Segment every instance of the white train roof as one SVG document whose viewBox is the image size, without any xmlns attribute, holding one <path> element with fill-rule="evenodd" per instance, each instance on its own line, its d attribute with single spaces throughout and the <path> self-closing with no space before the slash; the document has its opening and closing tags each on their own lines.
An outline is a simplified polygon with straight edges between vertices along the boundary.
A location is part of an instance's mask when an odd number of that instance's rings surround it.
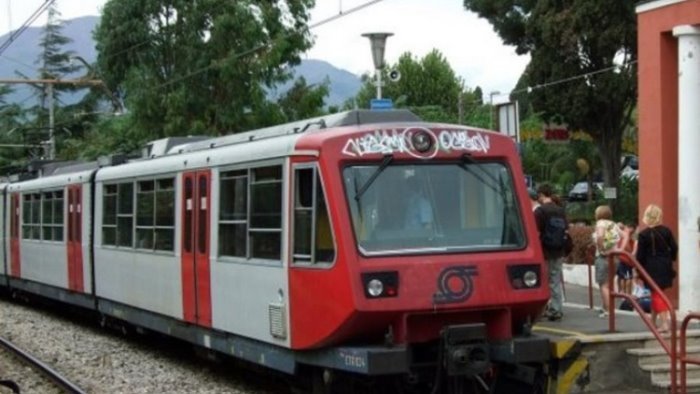
<svg viewBox="0 0 700 394">
<path fill-rule="evenodd" d="M 55 175 L 28 180 L 14 183 L 10 183 L 7 189 L 8 192 L 37 191 L 59 188 L 67 185 L 76 184 L 80 184 L 89 182 L 93 173 L 96 170 L 93 169 L 64 174 Z"/>
</svg>

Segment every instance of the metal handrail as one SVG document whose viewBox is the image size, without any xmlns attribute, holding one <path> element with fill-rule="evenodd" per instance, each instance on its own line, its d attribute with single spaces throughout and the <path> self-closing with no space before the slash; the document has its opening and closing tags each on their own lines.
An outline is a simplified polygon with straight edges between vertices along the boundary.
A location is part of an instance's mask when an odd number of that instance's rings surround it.
<svg viewBox="0 0 700 394">
<path fill-rule="evenodd" d="M 623 251 L 612 252 L 607 255 L 608 264 L 609 300 L 609 332 L 615 332 L 615 297 L 623 298 L 629 301 L 633 307 L 639 314 L 643 321 L 668 355 L 669 355 L 671 363 L 671 393 L 674 394 L 678 393 L 677 380 L 677 364 L 679 360 L 677 352 L 677 325 L 675 309 L 668 298 L 639 263 L 634 256 L 627 252 Z M 651 289 L 651 291 L 657 293 L 669 310 L 670 316 L 670 345 L 666 342 L 654 324 L 647 316 L 643 309 L 638 303 L 635 298 L 627 294 L 613 291 L 614 287 L 615 268 L 615 257 L 626 256 L 637 271 L 638 274 Z M 685 385 L 685 381 L 681 384 Z"/>
<path fill-rule="evenodd" d="M 680 353 L 679 357 L 681 370 L 680 373 L 681 393 L 684 394 L 687 392 L 687 364 L 689 363 L 697 365 L 700 365 L 700 359 L 687 357 L 687 350 L 686 346 L 687 334 L 687 329 L 690 322 L 692 319 L 700 320 L 700 312 L 690 312 L 684 319 L 681 326 L 680 337 Z"/>
</svg>

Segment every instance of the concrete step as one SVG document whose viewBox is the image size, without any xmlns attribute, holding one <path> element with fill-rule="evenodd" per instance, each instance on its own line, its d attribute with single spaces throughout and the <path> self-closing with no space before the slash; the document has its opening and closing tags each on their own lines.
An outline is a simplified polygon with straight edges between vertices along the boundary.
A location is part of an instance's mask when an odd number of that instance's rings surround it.
<svg viewBox="0 0 700 394">
<path fill-rule="evenodd" d="M 659 346 L 655 347 L 643 348 L 637 348 L 627 349 L 626 351 L 628 354 L 642 357 L 643 356 L 653 356 L 661 354 L 666 354 L 665 350 Z M 700 345 L 695 345 L 693 346 L 686 346 L 686 354 L 694 354 L 700 352 Z"/>
<path fill-rule="evenodd" d="M 700 379 L 696 378 L 692 379 L 688 378 L 686 382 L 687 388 L 687 393 L 700 393 Z M 652 386 L 659 388 L 666 390 L 671 388 L 671 383 L 670 378 L 666 380 L 657 380 L 659 381 L 652 380 Z M 680 385 L 678 385 L 678 386 L 680 390 Z"/>
<path fill-rule="evenodd" d="M 693 346 L 700 346 L 700 333 L 694 334 L 691 337 L 690 332 L 686 338 L 686 344 L 688 347 Z M 656 338 L 652 338 L 654 339 L 649 339 L 644 342 L 644 348 L 656 348 L 660 347 L 659 342 Z M 670 338 L 667 334 L 663 337 L 666 341 L 670 343 Z M 680 342 L 680 337 L 676 337 L 679 344 Z"/>
<path fill-rule="evenodd" d="M 666 363 L 650 364 L 640 365 L 641 369 L 650 373 L 652 382 L 655 381 L 671 381 L 671 364 L 667 361 Z M 687 375 L 687 379 L 700 379 L 700 365 L 688 364 L 686 367 Z M 680 378 L 680 364 L 677 364 L 677 374 Z"/>
</svg>

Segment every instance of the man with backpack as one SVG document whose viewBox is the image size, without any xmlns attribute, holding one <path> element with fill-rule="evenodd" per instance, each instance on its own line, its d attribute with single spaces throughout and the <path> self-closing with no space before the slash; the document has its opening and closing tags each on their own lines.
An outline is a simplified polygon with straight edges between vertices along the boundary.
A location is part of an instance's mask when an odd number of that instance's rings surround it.
<svg viewBox="0 0 700 394">
<path fill-rule="evenodd" d="M 544 255 L 547 262 L 550 292 L 550 301 L 546 316 L 551 321 L 559 321 L 563 318 L 562 306 L 563 302 L 562 265 L 566 254 L 571 245 L 571 240 L 568 234 L 568 225 L 564 208 L 558 204 L 551 186 L 547 184 L 541 184 L 537 190 L 538 198 L 540 205 L 534 212 Z"/>
</svg>

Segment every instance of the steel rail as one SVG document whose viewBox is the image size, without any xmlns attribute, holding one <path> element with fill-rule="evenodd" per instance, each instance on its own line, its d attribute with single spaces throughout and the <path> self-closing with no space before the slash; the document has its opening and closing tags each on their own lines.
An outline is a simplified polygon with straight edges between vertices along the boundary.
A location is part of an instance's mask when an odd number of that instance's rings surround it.
<svg viewBox="0 0 700 394">
<path fill-rule="evenodd" d="M 68 393 L 75 394 L 88 394 L 86 392 L 64 377 L 59 373 L 46 364 L 31 355 L 18 347 L 3 337 L 0 337 L 0 346 L 12 352 L 23 360 L 29 363 L 33 366 L 37 368 L 46 376 Z"/>
</svg>

